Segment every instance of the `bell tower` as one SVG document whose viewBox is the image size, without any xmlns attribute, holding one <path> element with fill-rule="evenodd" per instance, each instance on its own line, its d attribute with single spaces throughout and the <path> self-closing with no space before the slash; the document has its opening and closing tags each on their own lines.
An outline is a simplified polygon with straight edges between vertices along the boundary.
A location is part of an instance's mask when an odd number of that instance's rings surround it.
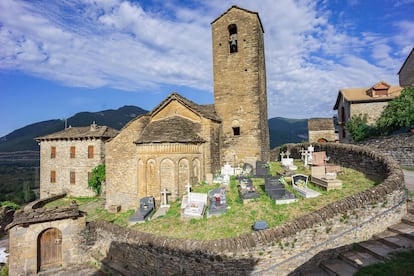
<svg viewBox="0 0 414 276">
<path fill-rule="evenodd" d="M 270 146 L 269 139 L 266 82 L 265 57 L 264 51 L 263 28 L 258 13 L 249 11 L 236 6 L 232 7 L 211 23 L 212 27 L 212 38 L 215 110 L 222 120 L 220 138 L 220 163 L 228 162 L 234 166 L 243 161 L 255 166 L 257 160 L 269 161 Z"/>
</svg>

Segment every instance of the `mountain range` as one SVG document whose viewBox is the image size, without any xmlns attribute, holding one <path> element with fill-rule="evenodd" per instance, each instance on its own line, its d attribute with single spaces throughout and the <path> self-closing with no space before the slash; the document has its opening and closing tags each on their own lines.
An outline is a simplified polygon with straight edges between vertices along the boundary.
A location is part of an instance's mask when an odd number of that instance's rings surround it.
<svg viewBox="0 0 414 276">
<path fill-rule="evenodd" d="M 65 120 L 57 119 L 50 120 L 34 123 L 14 131 L 7 135 L 0 138 L 0 152 L 34 151 L 38 151 L 39 147 L 34 138 L 59 131 L 69 126 L 77 127 L 82 126 L 87 126 L 94 122 L 99 125 L 105 125 L 119 130 L 132 119 L 142 114 L 148 113 L 148 111 L 136 106 L 124 106 L 115 110 L 107 110 L 95 112 L 80 112 Z M 307 119 L 292 119 L 279 117 L 275 117 L 268 120 L 270 139 L 270 147 L 272 148 L 287 143 L 296 143 L 308 140 Z"/>
</svg>

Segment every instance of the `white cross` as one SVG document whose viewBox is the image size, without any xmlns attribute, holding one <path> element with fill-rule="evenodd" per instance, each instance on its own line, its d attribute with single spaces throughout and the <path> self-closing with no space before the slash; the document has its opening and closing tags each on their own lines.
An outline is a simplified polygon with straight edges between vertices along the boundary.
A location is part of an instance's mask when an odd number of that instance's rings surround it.
<svg viewBox="0 0 414 276">
<path fill-rule="evenodd" d="M 168 205 L 167 198 L 167 194 L 169 194 L 168 190 L 165 188 L 164 188 L 161 193 L 162 194 L 164 199 L 164 203 L 162 205 L 163 207 L 167 207 Z"/>
</svg>

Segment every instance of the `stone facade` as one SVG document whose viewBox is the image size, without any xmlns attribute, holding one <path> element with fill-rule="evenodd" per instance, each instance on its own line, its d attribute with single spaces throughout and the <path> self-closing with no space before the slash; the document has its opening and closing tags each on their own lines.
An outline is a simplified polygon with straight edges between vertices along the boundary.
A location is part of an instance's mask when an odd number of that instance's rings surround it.
<svg viewBox="0 0 414 276">
<path fill-rule="evenodd" d="M 86 197 L 95 195 L 94 191 L 88 187 L 88 183 L 89 175 L 93 169 L 104 162 L 105 156 L 105 141 L 110 138 L 116 135 L 117 131 L 108 127 L 93 125 L 90 127 L 78 127 L 68 128 L 62 131 L 36 138 L 40 145 L 40 198 L 44 198 L 58 194 L 65 193 L 70 196 L 79 197 Z"/>
<path fill-rule="evenodd" d="M 84 215 L 77 210 L 77 207 L 68 207 L 70 208 L 54 209 L 50 210 L 40 209 L 22 212 L 16 212 L 13 224 L 8 226 L 9 230 L 9 275 L 36 275 L 41 269 L 45 268 L 49 265 L 66 267 L 71 265 L 84 263 L 85 261 L 81 246 L 80 235 L 85 228 L 86 224 L 86 219 Z M 49 232 L 57 233 L 49 243 L 45 237 L 49 235 Z M 50 248 L 50 242 L 52 242 L 52 246 Z M 49 253 L 44 251 L 50 250 Z"/>
<path fill-rule="evenodd" d="M 213 41 L 214 89 L 215 101 L 214 105 L 198 105 L 174 92 L 149 113 L 133 120 L 121 130 L 119 135 L 106 144 L 106 207 L 119 206 L 124 210 L 137 208 L 141 197 L 152 196 L 159 202 L 161 198 L 161 191 L 167 189 L 169 193 L 169 200 L 176 200 L 186 192 L 187 183 L 194 184 L 207 179 L 213 179 L 213 175 L 217 174 L 225 163 L 236 164 L 243 162 L 249 163 L 255 166 L 257 160 L 268 161 L 270 148 L 267 112 L 266 79 L 265 75 L 263 30 L 258 14 L 234 6 L 212 23 Z M 229 25 L 235 25 L 238 42 L 237 50 L 230 53 L 229 42 Z"/>
<path fill-rule="evenodd" d="M 318 253 L 344 246 L 350 246 L 354 243 L 370 238 L 374 234 L 383 231 L 390 225 L 397 223 L 406 213 L 407 194 L 405 189 L 402 172 L 396 161 L 362 147 L 331 143 L 314 144 L 315 151 L 325 151 L 334 163 L 359 170 L 369 176 L 383 181 L 376 186 L 338 201 L 329 204 L 318 210 L 274 228 L 245 234 L 235 238 L 206 241 L 167 238 L 122 227 L 106 222 L 100 221 L 89 224 L 85 244 L 89 245 L 86 249 L 93 258 L 101 263 L 104 269 L 115 274 L 130 275 L 203 275 L 207 273 L 225 275 L 286 275 L 310 260 Z M 286 145 L 294 158 L 300 158 L 300 150 L 309 144 Z M 277 148 L 271 152 L 271 159 L 275 158 L 281 150 Z"/>
<path fill-rule="evenodd" d="M 322 142 L 337 142 L 338 140 L 338 135 L 334 127 L 334 123 L 333 118 L 312 118 L 308 120 L 308 137 L 309 143 Z"/>
<path fill-rule="evenodd" d="M 269 137 L 267 105 L 266 79 L 264 45 L 263 35 L 264 31 L 258 14 L 234 6 L 212 22 L 212 36 L 215 106 L 217 113 L 222 120 L 220 150 L 222 163 L 227 162 L 235 163 L 246 162 L 255 165 L 257 160 L 265 161 L 269 160 Z M 230 52 L 229 38 L 234 31 L 237 36 L 237 51 Z"/>
<path fill-rule="evenodd" d="M 401 68 L 398 73 L 399 77 L 399 82 L 400 86 L 406 87 L 407 86 L 414 86 L 414 48 L 413 48 L 403 64 Z"/>
</svg>

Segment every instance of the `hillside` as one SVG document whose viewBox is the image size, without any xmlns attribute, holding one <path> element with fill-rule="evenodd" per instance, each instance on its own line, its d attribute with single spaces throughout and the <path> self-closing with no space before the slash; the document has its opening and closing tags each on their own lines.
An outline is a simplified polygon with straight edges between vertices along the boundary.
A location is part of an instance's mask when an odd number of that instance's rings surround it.
<svg viewBox="0 0 414 276">
<path fill-rule="evenodd" d="M 33 150 L 38 151 L 39 148 L 34 138 L 59 131 L 64 129 L 65 125 L 74 127 L 87 126 L 94 122 L 99 125 L 105 125 L 119 130 L 129 121 L 139 115 L 147 113 L 147 111 L 135 106 L 124 106 L 116 110 L 107 110 L 96 112 L 84 112 L 78 113 L 66 120 L 67 121 L 57 119 L 34 123 L 14 131 L 7 135 L 0 138 L 0 152 L 32 151 Z"/>
<path fill-rule="evenodd" d="M 307 119 L 293 119 L 278 117 L 273 118 L 269 119 L 268 123 L 269 127 L 270 145 L 271 149 L 278 146 L 288 143 L 299 143 L 308 140 L 308 132 Z"/>
</svg>

